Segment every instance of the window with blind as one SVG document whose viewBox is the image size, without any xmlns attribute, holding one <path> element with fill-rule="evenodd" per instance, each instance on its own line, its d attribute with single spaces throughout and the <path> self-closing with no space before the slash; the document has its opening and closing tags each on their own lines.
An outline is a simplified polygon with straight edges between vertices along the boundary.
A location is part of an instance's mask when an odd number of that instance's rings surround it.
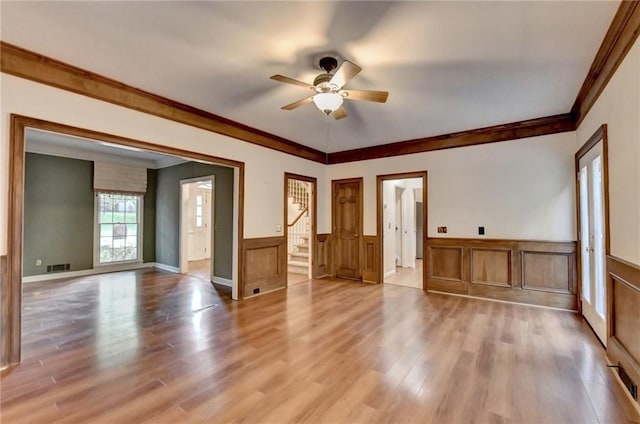
<svg viewBox="0 0 640 424">
<path fill-rule="evenodd" d="M 96 196 L 97 222 L 97 257 L 99 265 L 124 262 L 140 261 L 142 257 L 142 224 L 141 220 L 142 212 L 142 195 L 98 192 Z"/>
<path fill-rule="evenodd" d="M 147 189 L 147 168 L 107 162 L 94 162 L 94 188 L 96 199 L 95 206 L 96 210 L 95 251 L 96 265 L 102 265 L 127 262 L 138 262 L 142 260 L 142 213 L 143 197 Z"/>
</svg>

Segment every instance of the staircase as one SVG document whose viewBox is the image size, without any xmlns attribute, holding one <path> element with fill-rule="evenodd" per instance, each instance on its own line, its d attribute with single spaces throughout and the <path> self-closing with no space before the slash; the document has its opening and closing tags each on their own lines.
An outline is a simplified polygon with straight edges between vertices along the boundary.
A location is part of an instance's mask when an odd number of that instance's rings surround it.
<svg viewBox="0 0 640 424">
<path fill-rule="evenodd" d="M 289 199 L 288 206 L 288 214 L 289 218 L 288 229 L 288 272 L 308 276 L 309 261 L 309 184 L 302 181 L 289 179 L 288 194 Z"/>
</svg>

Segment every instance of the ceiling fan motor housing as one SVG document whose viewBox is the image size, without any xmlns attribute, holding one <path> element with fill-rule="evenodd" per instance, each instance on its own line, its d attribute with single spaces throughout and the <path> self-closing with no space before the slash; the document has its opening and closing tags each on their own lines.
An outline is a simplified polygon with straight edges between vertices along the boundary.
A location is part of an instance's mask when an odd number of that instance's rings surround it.
<svg viewBox="0 0 640 424">
<path fill-rule="evenodd" d="M 325 56 L 319 60 L 319 65 L 321 69 L 325 70 L 326 73 L 330 73 L 337 68 L 338 62 L 336 58 L 334 57 L 329 56 Z"/>
</svg>

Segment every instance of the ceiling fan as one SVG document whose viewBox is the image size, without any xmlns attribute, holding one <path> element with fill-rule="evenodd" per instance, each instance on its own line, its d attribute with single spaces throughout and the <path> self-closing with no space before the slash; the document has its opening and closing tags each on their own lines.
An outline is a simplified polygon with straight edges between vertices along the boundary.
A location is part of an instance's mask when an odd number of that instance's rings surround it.
<svg viewBox="0 0 640 424">
<path fill-rule="evenodd" d="M 338 60 L 330 55 L 319 59 L 319 67 L 325 71 L 314 79 L 313 85 L 281 75 L 272 75 L 271 79 L 281 82 L 303 87 L 314 91 L 311 96 L 282 107 L 283 110 L 292 110 L 309 103 L 313 103 L 326 115 L 332 115 L 337 120 L 348 116 L 343 104 L 343 100 L 363 100 L 382 103 L 386 102 L 389 93 L 385 91 L 376 91 L 343 89 L 344 85 L 361 71 L 361 67 L 345 59 L 338 69 Z"/>
</svg>

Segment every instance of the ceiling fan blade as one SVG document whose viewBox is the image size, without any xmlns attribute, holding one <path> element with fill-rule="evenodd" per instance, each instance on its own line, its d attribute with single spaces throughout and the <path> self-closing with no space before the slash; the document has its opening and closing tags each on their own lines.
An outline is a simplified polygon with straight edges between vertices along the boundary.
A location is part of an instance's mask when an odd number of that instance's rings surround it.
<svg viewBox="0 0 640 424">
<path fill-rule="evenodd" d="M 385 103 L 388 97 L 389 93 L 385 91 L 354 90 L 340 90 L 348 95 L 344 99 L 357 100 L 362 100 L 376 102 Z"/>
<path fill-rule="evenodd" d="M 273 80 L 281 82 L 299 86 L 306 88 L 310 88 L 310 89 L 314 88 L 312 85 L 295 79 L 280 75 L 274 75 L 270 77 Z"/>
<path fill-rule="evenodd" d="M 334 84 L 338 89 L 342 88 L 345 84 L 360 72 L 363 71 L 361 67 L 349 61 L 344 60 L 331 79 L 329 84 Z"/>
<path fill-rule="evenodd" d="M 348 115 L 345 108 L 344 109 L 344 105 L 341 105 L 340 107 L 333 112 L 333 117 L 337 120 L 342 119 L 347 117 Z"/>
<path fill-rule="evenodd" d="M 286 110 L 292 110 L 304 105 L 312 102 L 313 96 L 306 98 L 282 107 L 281 109 Z"/>
</svg>

